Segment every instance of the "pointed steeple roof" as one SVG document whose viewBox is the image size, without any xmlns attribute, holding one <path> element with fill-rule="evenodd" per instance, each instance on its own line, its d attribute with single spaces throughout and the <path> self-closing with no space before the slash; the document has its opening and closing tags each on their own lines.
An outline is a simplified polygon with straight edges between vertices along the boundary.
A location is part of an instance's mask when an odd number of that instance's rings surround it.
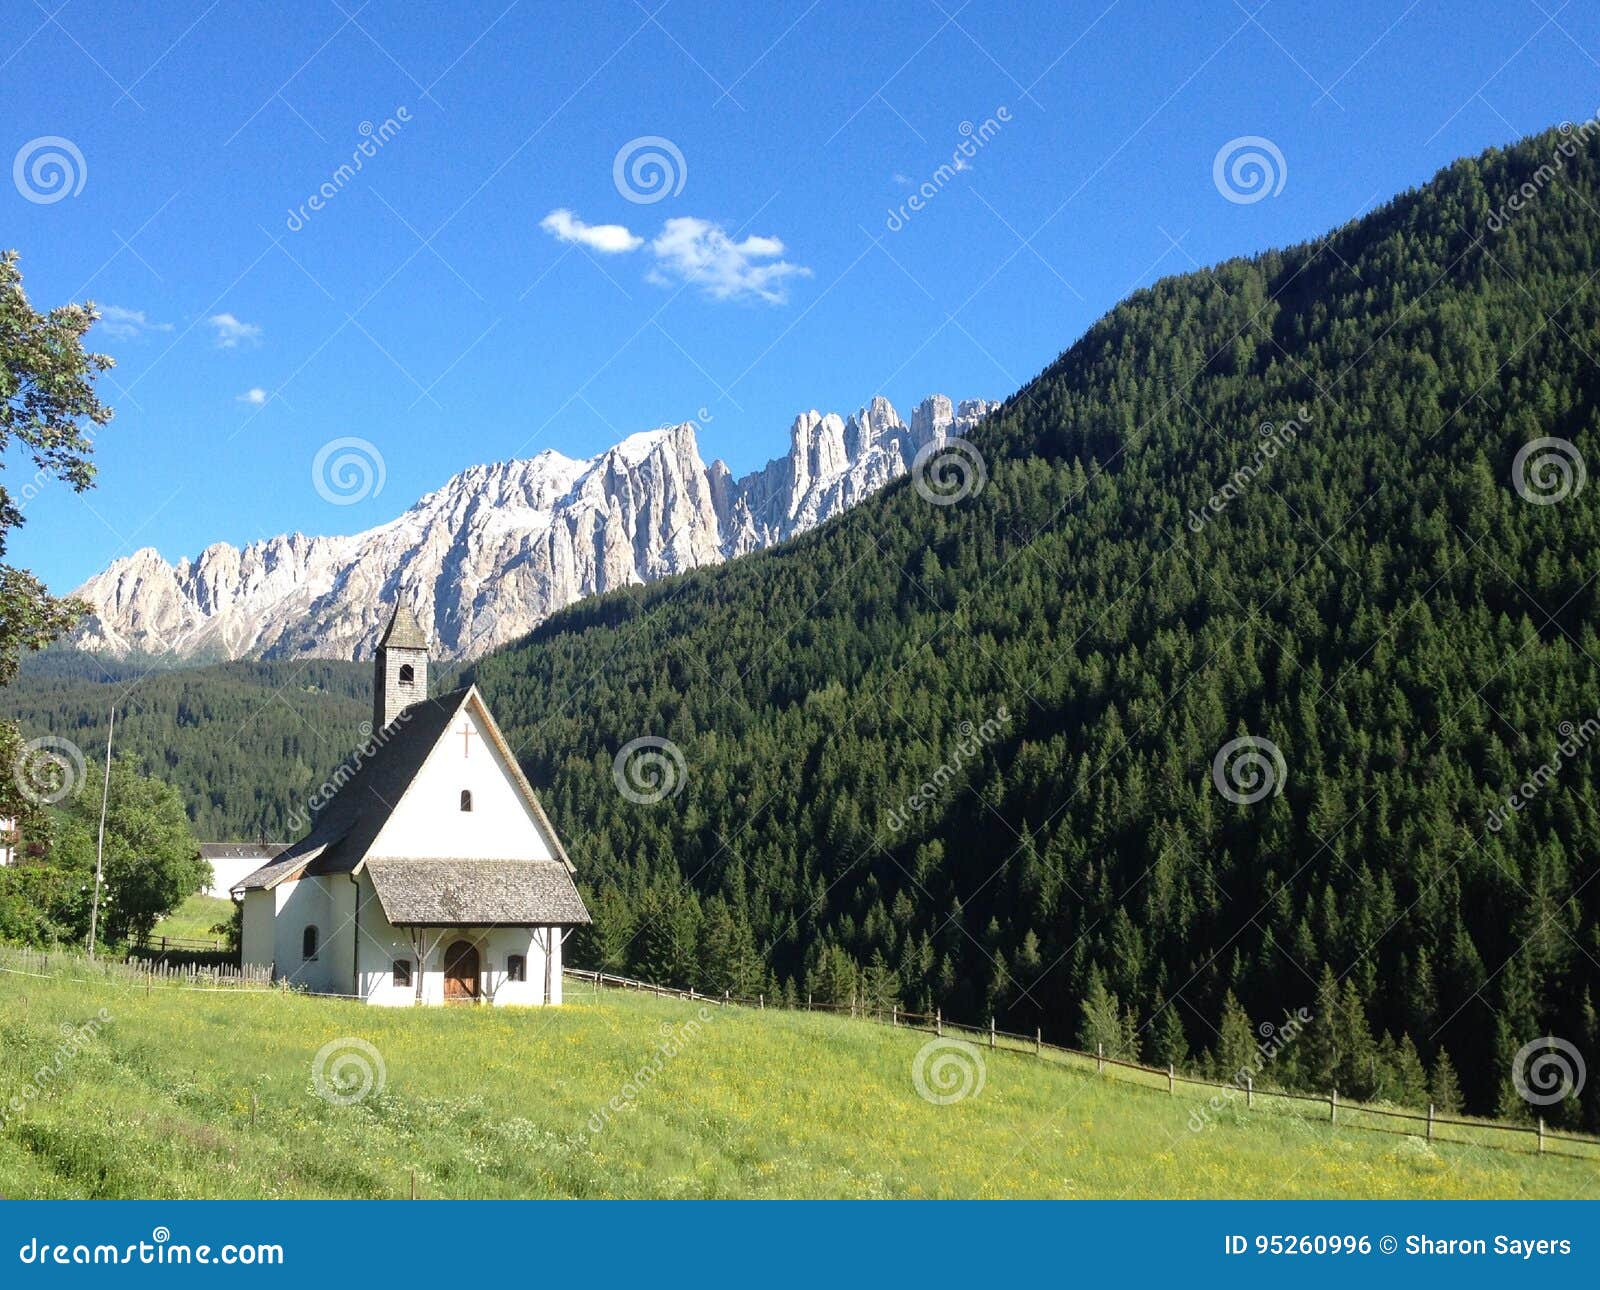
<svg viewBox="0 0 1600 1290">
<path fill-rule="evenodd" d="M 393 647 L 397 648 L 426 650 L 428 646 L 427 638 L 408 604 L 403 599 L 398 601 L 387 628 L 377 644 L 379 648 Z"/>
</svg>

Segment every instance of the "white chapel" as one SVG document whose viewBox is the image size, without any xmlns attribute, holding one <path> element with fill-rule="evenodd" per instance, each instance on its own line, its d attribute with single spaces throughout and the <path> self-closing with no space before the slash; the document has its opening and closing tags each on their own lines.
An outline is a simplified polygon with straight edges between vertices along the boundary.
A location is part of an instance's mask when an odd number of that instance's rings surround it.
<svg viewBox="0 0 1600 1290">
<path fill-rule="evenodd" d="M 274 979 L 315 992 L 351 996 L 380 1006 L 483 1002 L 499 1005 L 560 1004 L 563 940 L 573 927 L 591 920 L 573 881 L 574 866 L 476 686 L 428 697 L 428 642 L 412 611 L 399 602 L 375 651 L 373 737 L 331 777 L 306 835 L 233 886 L 243 905 L 242 961 L 272 968 Z"/>
</svg>

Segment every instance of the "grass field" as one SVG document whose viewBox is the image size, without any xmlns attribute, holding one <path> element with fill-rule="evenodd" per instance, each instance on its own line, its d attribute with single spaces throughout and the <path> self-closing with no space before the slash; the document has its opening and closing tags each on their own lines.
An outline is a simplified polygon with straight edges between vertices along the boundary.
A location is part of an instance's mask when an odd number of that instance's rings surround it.
<svg viewBox="0 0 1600 1290">
<path fill-rule="evenodd" d="M 1585 1197 L 1600 1191 L 1600 1164 L 1345 1129 L 1277 1105 L 1204 1111 L 1206 1095 L 1141 1088 L 1018 1052 L 980 1050 L 983 1086 L 959 1102 L 936 1106 L 917 1094 L 912 1065 L 930 1035 L 820 1014 L 724 1009 L 568 984 L 568 1006 L 547 1010 L 385 1010 L 276 992 L 210 991 L 69 978 L 53 969 L 46 979 L 0 973 L 0 1196 L 19 1197 L 406 1197 L 415 1179 L 423 1197 L 1008 1197 Z M 320 1096 L 312 1067 L 322 1046 L 344 1040 L 322 1083 L 338 1092 L 369 1058 L 349 1041 L 370 1043 L 383 1067 L 382 1087 L 347 1105 Z"/>
<path fill-rule="evenodd" d="M 212 930 L 217 924 L 228 922 L 232 917 L 234 906 L 231 900 L 199 894 L 188 897 L 179 908 L 158 923 L 153 930 L 151 940 L 158 945 L 162 936 L 180 940 L 215 941 L 220 937 Z"/>
</svg>

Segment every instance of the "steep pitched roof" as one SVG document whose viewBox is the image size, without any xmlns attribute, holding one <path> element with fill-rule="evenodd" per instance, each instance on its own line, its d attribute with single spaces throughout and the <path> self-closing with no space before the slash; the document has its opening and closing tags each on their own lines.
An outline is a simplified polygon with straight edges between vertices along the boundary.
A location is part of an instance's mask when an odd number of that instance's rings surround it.
<svg viewBox="0 0 1600 1290">
<path fill-rule="evenodd" d="M 354 755 L 327 782 L 337 790 L 317 814 L 308 833 L 267 864 L 244 879 L 234 890 L 268 889 L 289 878 L 356 872 L 367 858 L 371 846 L 457 714 L 470 704 L 507 765 L 515 787 L 523 798 L 551 850 L 570 876 L 575 870 L 559 838 L 475 685 L 407 706 L 394 722 Z"/>
<path fill-rule="evenodd" d="M 388 626 L 378 643 L 379 648 L 389 647 L 426 650 L 428 645 L 427 639 L 411 608 L 404 600 L 397 600 L 396 606 Z"/>
<path fill-rule="evenodd" d="M 393 926 L 573 925 L 592 921 L 565 865 L 557 861 L 369 857 L 365 865 L 387 920 Z"/>
</svg>

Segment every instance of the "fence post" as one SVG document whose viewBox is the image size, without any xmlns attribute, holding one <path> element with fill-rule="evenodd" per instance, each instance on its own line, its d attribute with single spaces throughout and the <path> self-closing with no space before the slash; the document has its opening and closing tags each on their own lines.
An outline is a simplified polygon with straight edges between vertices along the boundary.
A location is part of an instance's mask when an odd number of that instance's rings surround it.
<svg viewBox="0 0 1600 1290">
<path fill-rule="evenodd" d="M 936 1008 L 936 1013 L 935 1017 L 936 1025 L 936 1037 L 942 1037 L 942 1008 Z"/>
<path fill-rule="evenodd" d="M 1247 1072 L 1245 1078 L 1246 1083 L 1247 1105 L 1247 1109 L 1253 1108 L 1253 1077 Z"/>
<path fill-rule="evenodd" d="M 996 1045 L 996 1027 L 995 1018 L 991 1016 L 989 1031 L 989 1048 L 994 1049 Z"/>
<path fill-rule="evenodd" d="M 764 992 L 758 996 L 758 1004 L 760 1010 L 764 1010 L 765 1005 L 764 998 Z"/>
<path fill-rule="evenodd" d="M 1104 1066 L 1104 1060 L 1103 1041 L 1097 1041 L 1097 1073 L 1103 1074 Z"/>
<path fill-rule="evenodd" d="M 1545 1148 L 1545 1121 L 1542 1115 L 1537 1118 L 1538 1150 L 1538 1154 L 1544 1154 Z"/>
<path fill-rule="evenodd" d="M 1168 1073 L 1168 1087 L 1169 1095 L 1175 1095 L 1175 1066 L 1169 1062 Z"/>
<path fill-rule="evenodd" d="M 418 1199 L 416 1176 L 416 1172 L 414 1168 L 410 1172 L 410 1198 L 414 1200 Z"/>
<path fill-rule="evenodd" d="M 806 1006 L 807 1012 L 813 1009 L 813 995 L 811 991 L 808 990 Z"/>
<path fill-rule="evenodd" d="M 1330 1123 L 1336 1126 L 1337 1122 L 1338 1101 L 1337 1090 L 1336 1087 L 1331 1091 L 1330 1100 Z"/>
<path fill-rule="evenodd" d="M 891 1008 L 891 1023 L 892 1027 L 898 1027 L 898 1006 L 896 1001 Z"/>
<path fill-rule="evenodd" d="M 1036 1055 L 1042 1055 L 1042 1027 L 1036 1027 Z"/>
<path fill-rule="evenodd" d="M 1435 1107 L 1433 1102 L 1430 1102 L 1428 1106 L 1426 1140 L 1430 1142 L 1433 1140 L 1434 1130 L 1434 1121 Z"/>
</svg>

